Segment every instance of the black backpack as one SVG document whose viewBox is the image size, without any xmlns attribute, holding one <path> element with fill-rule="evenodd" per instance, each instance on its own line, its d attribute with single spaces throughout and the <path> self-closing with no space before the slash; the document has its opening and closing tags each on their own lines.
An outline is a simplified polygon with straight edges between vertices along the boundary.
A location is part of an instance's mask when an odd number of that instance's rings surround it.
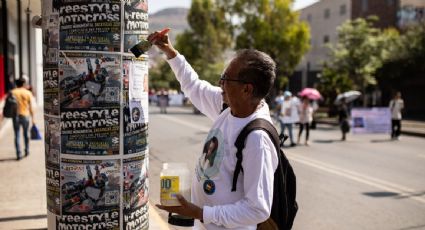
<svg viewBox="0 0 425 230">
<path fill-rule="evenodd" d="M 237 149 L 236 158 L 237 156 L 237 161 L 234 173 L 232 191 L 236 191 L 236 185 L 238 176 L 241 170 L 243 173 L 242 162 L 242 151 L 245 146 L 245 140 L 249 133 L 254 130 L 262 130 L 267 133 L 275 145 L 278 155 L 278 165 L 274 175 L 274 185 L 272 209 L 269 219 L 262 223 L 258 224 L 257 229 L 273 229 L 286 230 L 291 229 L 298 209 L 298 206 L 296 200 L 296 178 L 293 169 L 281 148 L 283 145 L 284 137 L 279 137 L 276 129 L 270 122 L 264 119 L 258 118 L 247 124 L 242 130 L 236 140 L 235 145 Z"/>
<path fill-rule="evenodd" d="M 13 118 L 18 116 L 18 103 L 16 97 L 11 93 L 9 93 L 5 101 L 5 104 L 3 110 L 3 116 L 7 118 Z"/>
</svg>

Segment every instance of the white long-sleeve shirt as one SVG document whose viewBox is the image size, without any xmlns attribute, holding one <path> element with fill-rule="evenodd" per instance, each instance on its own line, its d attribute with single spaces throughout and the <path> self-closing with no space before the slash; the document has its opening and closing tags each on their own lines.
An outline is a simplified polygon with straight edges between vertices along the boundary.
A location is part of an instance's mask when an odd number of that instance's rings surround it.
<svg viewBox="0 0 425 230">
<path fill-rule="evenodd" d="M 191 101 L 201 112 L 214 121 L 213 125 L 205 141 L 204 151 L 200 155 L 192 182 L 191 197 L 193 203 L 203 208 L 203 223 L 196 221 L 194 229 L 206 229 L 210 230 L 221 229 L 256 229 L 257 224 L 266 220 L 270 215 L 273 198 L 273 181 L 278 162 L 276 151 L 272 141 L 264 131 L 254 131 L 249 134 L 246 141 L 246 145 L 242 153 L 243 157 L 242 166 L 244 171 L 240 173 L 237 182 L 237 188 L 235 192 L 231 192 L 233 175 L 237 160 L 236 155 L 237 150 L 234 144 L 237 137 L 244 126 L 250 121 L 257 118 L 263 118 L 271 121 L 268 105 L 263 101 L 261 107 L 248 117 L 244 118 L 233 117 L 229 108 L 220 113 L 223 101 L 221 94 L 221 88 L 212 85 L 205 81 L 199 80 L 198 76 L 182 55 L 176 57 L 168 61 L 180 84 L 183 92 L 189 97 Z M 204 190 L 205 182 L 209 180 L 213 181 L 215 189 L 210 195 Z"/>
</svg>

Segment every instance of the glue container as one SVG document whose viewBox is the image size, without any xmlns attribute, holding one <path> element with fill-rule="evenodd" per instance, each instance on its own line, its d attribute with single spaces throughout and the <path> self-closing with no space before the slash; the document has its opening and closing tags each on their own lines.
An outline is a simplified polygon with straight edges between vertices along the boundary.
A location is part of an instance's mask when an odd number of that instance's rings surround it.
<svg viewBox="0 0 425 230">
<path fill-rule="evenodd" d="M 160 174 L 161 186 L 160 193 L 160 201 L 161 205 L 168 206 L 181 206 L 181 205 L 176 196 L 176 194 L 181 194 L 186 200 L 190 201 L 190 185 L 191 187 L 190 178 L 190 173 L 186 164 L 184 163 L 164 163 L 162 170 Z M 173 225 L 190 227 L 194 225 L 194 219 L 192 218 L 180 215 L 169 213 L 168 218 L 168 223 Z"/>
<path fill-rule="evenodd" d="M 186 164 L 184 163 L 164 163 L 162 170 L 160 174 L 161 184 L 160 182 L 161 188 L 160 201 L 161 205 L 168 206 L 179 206 L 181 205 L 177 199 L 176 194 L 181 194 L 186 200 L 190 200 L 190 173 Z"/>
</svg>

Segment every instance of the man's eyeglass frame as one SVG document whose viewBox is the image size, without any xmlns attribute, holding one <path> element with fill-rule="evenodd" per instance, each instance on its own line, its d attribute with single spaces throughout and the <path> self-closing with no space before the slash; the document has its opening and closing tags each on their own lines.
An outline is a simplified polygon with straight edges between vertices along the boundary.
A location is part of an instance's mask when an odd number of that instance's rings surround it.
<svg viewBox="0 0 425 230">
<path fill-rule="evenodd" d="M 242 80 L 236 79 L 231 79 L 227 78 L 225 74 L 224 74 L 220 75 L 219 85 L 220 84 L 224 84 L 225 81 L 231 81 L 238 82 L 246 84 L 251 84 L 253 83 Z"/>
</svg>

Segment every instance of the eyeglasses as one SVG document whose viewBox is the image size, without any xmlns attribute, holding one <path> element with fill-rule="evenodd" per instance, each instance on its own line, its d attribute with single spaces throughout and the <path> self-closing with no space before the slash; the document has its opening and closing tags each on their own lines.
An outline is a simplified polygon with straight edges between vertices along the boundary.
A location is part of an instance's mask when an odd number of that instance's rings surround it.
<svg viewBox="0 0 425 230">
<path fill-rule="evenodd" d="M 224 74 L 223 73 L 220 77 L 220 82 L 218 83 L 222 84 L 226 81 L 230 81 L 239 82 L 246 84 L 250 84 L 251 83 L 243 80 L 235 79 L 230 79 Z"/>
</svg>

